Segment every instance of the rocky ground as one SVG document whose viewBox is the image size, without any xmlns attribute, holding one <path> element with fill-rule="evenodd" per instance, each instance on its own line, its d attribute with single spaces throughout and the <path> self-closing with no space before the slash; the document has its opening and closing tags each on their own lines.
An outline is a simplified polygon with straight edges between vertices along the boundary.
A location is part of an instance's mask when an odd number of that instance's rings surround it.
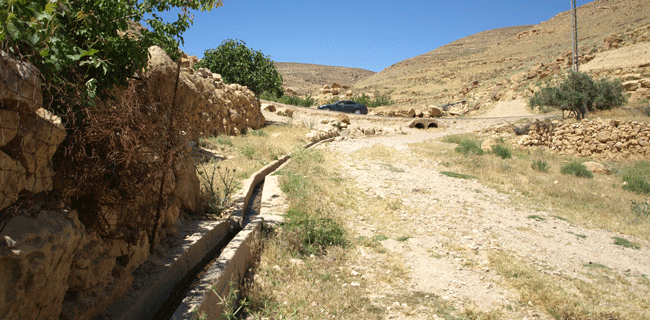
<svg viewBox="0 0 650 320">
<path fill-rule="evenodd" d="M 406 134 L 355 139 L 342 139 L 322 146 L 337 155 L 342 176 L 354 182 L 362 200 L 356 218 L 348 226 L 356 236 L 379 237 L 381 244 L 395 260 L 401 261 L 407 272 L 403 280 L 388 286 L 377 280 L 390 271 L 376 261 L 386 259 L 386 255 L 363 247 L 358 248 L 360 258 L 349 267 L 359 276 L 359 283 L 355 283 L 378 299 L 399 291 L 430 293 L 425 298 L 437 296 L 452 303 L 459 309 L 474 309 L 494 314 L 498 319 L 553 319 L 538 303 L 522 301 L 521 293 L 513 288 L 499 271 L 494 270 L 496 256 L 510 255 L 551 282 L 576 281 L 590 283 L 597 282 L 590 274 L 590 266 L 600 266 L 608 269 L 610 276 L 623 279 L 622 292 L 647 292 L 645 277 L 650 274 L 650 244 L 643 240 L 633 239 L 642 246 L 637 250 L 613 245 L 612 236 L 627 237 L 609 231 L 574 224 L 556 217 L 553 211 L 540 211 L 527 207 L 517 200 L 518 195 L 499 192 L 477 181 L 452 178 L 439 173 L 444 167 L 413 152 L 409 144 L 428 140 L 452 133 L 471 131 L 493 124 L 499 120 L 482 119 L 473 121 L 470 126 L 466 120 L 446 130 L 427 131 L 407 130 Z M 433 316 L 420 304 L 397 300 L 387 306 L 388 319 L 429 319 Z M 527 112 L 513 102 L 491 111 L 489 115 L 502 115 L 515 110 L 524 117 Z M 378 215 L 374 209 L 378 202 L 388 203 L 391 212 Z M 394 155 L 389 158 L 383 157 L 381 151 L 389 149 Z"/>
</svg>

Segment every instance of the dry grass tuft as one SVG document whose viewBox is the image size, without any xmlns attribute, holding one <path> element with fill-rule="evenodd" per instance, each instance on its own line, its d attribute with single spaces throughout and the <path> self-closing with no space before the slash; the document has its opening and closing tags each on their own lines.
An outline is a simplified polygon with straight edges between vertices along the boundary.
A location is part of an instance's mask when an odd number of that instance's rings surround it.
<svg viewBox="0 0 650 320">
<path fill-rule="evenodd" d="M 540 272 L 516 256 L 511 254 L 498 251 L 492 251 L 489 256 L 491 265 L 503 278 L 504 284 L 517 290 L 520 294 L 520 300 L 524 303 L 530 302 L 541 307 L 556 319 L 648 319 L 650 312 L 647 308 L 648 299 L 642 295 L 632 294 L 636 292 L 635 287 L 622 277 L 606 268 L 585 268 L 586 274 L 592 281 L 588 281 L 562 276 L 557 276 Z M 622 287 L 626 287 L 624 291 Z"/>
<path fill-rule="evenodd" d="M 438 170 L 455 172 L 470 175 L 504 193 L 519 195 L 516 201 L 541 210 L 548 210 L 559 216 L 574 222 L 598 227 L 650 240 L 650 219 L 639 219 L 634 209 L 634 203 L 644 203 L 648 197 L 624 189 L 624 183 L 619 175 L 594 174 L 594 179 L 586 179 L 560 173 L 560 168 L 569 163 L 588 160 L 555 154 L 540 148 L 529 148 L 513 147 L 512 158 L 502 159 L 492 154 L 478 155 L 463 155 L 454 151 L 456 144 L 445 142 L 431 141 L 411 145 L 412 150 L 435 163 Z M 605 162 L 604 164 L 615 172 L 623 172 L 634 164 L 621 162 Z M 479 138 L 465 135 L 448 137 L 443 141 L 459 141 L 463 139 L 477 139 Z M 534 170 L 533 163 L 542 161 L 547 164 L 546 171 Z"/>
</svg>

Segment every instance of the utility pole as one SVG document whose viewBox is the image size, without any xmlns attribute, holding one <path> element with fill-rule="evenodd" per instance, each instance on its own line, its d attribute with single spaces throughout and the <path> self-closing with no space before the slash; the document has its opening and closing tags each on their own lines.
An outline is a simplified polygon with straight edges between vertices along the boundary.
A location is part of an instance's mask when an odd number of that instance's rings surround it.
<svg viewBox="0 0 650 320">
<path fill-rule="evenodd" d="M 578 51 L 578 47 L 577 24 L 577 19 L 576 0 L 572 0 L 572 20 L 573 42 L 573 70 L 576 72 L 580 71 L 579 70 Z"/>
</svg>

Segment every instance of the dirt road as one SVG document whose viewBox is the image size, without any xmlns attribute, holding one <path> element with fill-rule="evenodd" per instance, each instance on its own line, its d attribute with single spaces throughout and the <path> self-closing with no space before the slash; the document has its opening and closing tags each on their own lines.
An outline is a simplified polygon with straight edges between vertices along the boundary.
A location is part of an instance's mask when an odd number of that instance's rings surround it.
<svg viewBox="0 0 650 320">
<path fill-rule="evenodd" d="M 439 299 L 466 313 L 470 319 L 537 319 L 572 318 L 571 313 L 592 314 L 592 318 L 646 319 L 650 317 L 649 301 L 650 291 L 650 244 L 643 240 L 633 239 L 641 245 L 639 250 L 614 244 L 613 237 L 627 237 L 610 231 L 572 223 L 560 217 L 553 211 L 539 211 L 526 206 L 517 192 L 500 192 L 473 179 L 460 179 L 441 174 L 446 168 L 443 162 L 414 151 L 414 144 L 435 139 L 450 134 L 469 132 L 504 121 L 486 116 L 530 115 L 519 102 L 501 104 L 479 119 L 463 119 L 445 129 L 428 130 L 404 129 L 406 134 L 343 139 L 320 146 L 335 155 L 341 176 L 352 183 L 359 199 L 358 208 L 344 214 L 347 227 L 355 238 L 375 239 L 380 243 L 381 249 L 360 246 L 345 268 L 359 279 L 352 284 L 371 298 L 373 305 L 384 306 L 388 319 L 437 319 L 436 308 L 426 301 Z"/>
<path fill-rule="evenodd" d="M 351 178 L 357 183 L 356 189 L 363 194 L 365 210 L 360 210 L 360 220 L 349 225 L 358 235 L 372 237 L 380 234 L 389 238 L 380 243 L 401 260 L 409 271 L 405 284 L 412 290 L 434 294 L 458 304 L 462 309 L 471 306 L 484 311 L 497 309 L 503 318 L 521 319 L 525 317 L 552 319 L 548 314 L 532 303 L 521 306 L 516 302 L 522 299 L 516 290 L 502 283 L 502 275 L 492 269 L 494 252 L 505 252 L 513 255 L 535 270 L 558 281 L 568 278 L 589 282 L 594 281 L 588 275 L 589 265 L 606 266 L 615 275 L 629 279 L 631 288 L 645 275 L 650 275 L 650 253 L 647 242 L 640 251 L 613 245 L 611 231 L 591 229 L 555 218 L 553 212 L 541 212 L 517 205 L 513 195 L 500 193 L 476 181 L 453 178 L 440 174 L 441 166 L 412 153 L 409 144 L 445 134 L 441 132 L 430 134 L 416 133 L 404 136 L 349 140 L 331 143 L 328 148 L 339 155 L 343 176 Z M 364 214 L 373 203 L 383 200 L 396 203 L 391 210 L 380 217 Z M 391 159 L 373 157 L 373 151 L 387 148 L 396 152 Z M 396 308 L 391 312 L 397 318 L 418 318 L 417 313 L 409 315 L 404 309 Z M 516 305 L 509 312 L 507 306 Z"/>
</svg>

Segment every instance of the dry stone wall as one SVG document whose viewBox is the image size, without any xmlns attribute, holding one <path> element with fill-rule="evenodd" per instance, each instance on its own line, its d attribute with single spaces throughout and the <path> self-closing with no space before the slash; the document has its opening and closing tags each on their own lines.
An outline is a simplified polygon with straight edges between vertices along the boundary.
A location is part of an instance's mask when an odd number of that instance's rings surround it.
<svg viewBox="0 0 650 320">
<path fill-rule="evenodd" d="M 40 72 L 29 63 L 18 61 L 1 52 L 0 57 L 0 210 L 4 209 L 18 198 L 18 194 L 24 190 L 35 193 L 51 190 L 54 173 L 50 164 L 55 151 L 65 137 L 65 131 L 60 119 L 41 107 L 43 100 L 41 90 Z"/>
<path fill-rule="evenodd" d="M 178 218 L 181 211 L 194 211 L 198 209 L 200 188 L 193 161 L 189 156 L 176 163 L 165 176 L 165 206 L 156 239 L 151 239 L 145 230 L 116 220 L 111 222 L 111 236 L 106 238 L 82 223 L 78 212 L 62 201 L 32 203 L 22 206 L 17 215 L 4 215 L 9 218 L 0 232 L 0 319 L 90 319 L 96 317 L 114 300 L 125 294 L 134 280 L 133 272 L 149 258 L 150 243 L 177 233 Z M 20 192 L 27 191 L 35 194 L 53 189 L 57 184 L 50 160 L 67 134 L 60 119 L 43 108 L 39 71 L 29 64 L 15 60 L 1 52 L 0 57 L 0 211 L 15 203 Z M 244 133 L 251 128 L 259 128 L 266 123 L 254 94 L 245 87 L 235 84 L 225 85 L 220 76 L 205 69 L 195 71 L 191 68 L 196 59 L 184 57 L 177 87 L 176 82 L 178 67 L 159 47 L 151 47 L 148 70 L 139 82 L 142 94 L 151 96 L 165 92 L 174 92 L 178 87 L 175 105 L 183 109 L 190 124 L 189 136 L 194 140 L 211 135 Z M 118 194 L 107 193 L 100 196 L 107 199 L 98 210 L 105 213 L 104 217 L 118 216 L 120 209 L 134 212 L 156 200 L 146 199 L 125 205 Z"/>
<path fill-rule="evenodd" d="M 178 107 L 182 108 L 190 124 L 191 130 L 190 134 L 192 141 L 202 137 L 215 136 L 220 134 L 235 135 L 245 133 L 250 129 L 258 129 L 265 124 L 265 119 L 261 112 L 260 105 L 254 93 L 244 86 L 237 84 L 225 84 L 219 74 L 215 74 L 203 67 L 198 70 L 191 69 L 192 59 L 186 58 L 181 64 L 189 67 L 181 67 L 177 94 L 175 103 Z M 154 83 L 164 83 L 166 87 L 157 89 L 174 91 L 177 72 L 177 64 L 170 59 L 160 47 L 154 46 L 149 49 L 150 59 L 145 80 Z M 156 88 L 150 88 L 151 94 L 155 94 Z"/>
<path fill-rule="evenodd" d="M 585 119 L 581 121 L 555 121 L 547 123 L 536 123 L 531 125 L 529 135 L 521 138 L 519 144 L 526 146 L 544 146 L 561 153 L 604 160 L 627 159 L 650 159 L 650 125 L 642 122 L 598 119 L 594 120 Z"/>
</svg>

